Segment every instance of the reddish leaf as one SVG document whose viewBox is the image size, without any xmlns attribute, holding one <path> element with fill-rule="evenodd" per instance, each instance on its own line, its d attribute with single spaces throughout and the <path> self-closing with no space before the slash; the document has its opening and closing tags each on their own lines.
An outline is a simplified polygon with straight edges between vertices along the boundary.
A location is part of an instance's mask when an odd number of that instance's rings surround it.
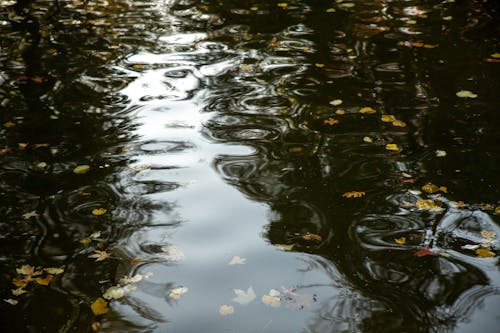
<svg viewBox="0 0 500 333">
<path fill-rule="evenodd" d="M 438 255 L 429 248 L 422 248 L 417 251 L 418 252 L 413 253 L 413 255 L 419 257 L 431 255 Z"/>
<path fill-rule="evenodd" d="M 3 155 L 8 153 L 12 151 L 12 149 L 10 148 L 3 148 L 5 149 L 0 149 L 0 155 Z"/>
</svg>

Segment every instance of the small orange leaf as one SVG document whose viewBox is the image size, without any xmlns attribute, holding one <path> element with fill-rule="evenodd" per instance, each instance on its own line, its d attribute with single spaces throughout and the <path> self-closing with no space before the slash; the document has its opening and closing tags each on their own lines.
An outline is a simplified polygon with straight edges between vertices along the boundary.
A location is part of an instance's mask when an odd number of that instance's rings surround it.
<svg viewBox="0 0 500 333">
<path fill-rule="evenodd" d="M 12 280 L 12 284 L 17 287 L 20 288 L 25 288 L 31 280 L 31 278 L 25 278 L 21 279 L 13 278 Z"/>
<path fill-rule="evenodd" d="M 323 123 L 325 124 L 332 125 L 340 123 L 338 122 L 340 121 L 333 118 L 328 118 L 328 120 L 324 120 Z"/>
<path fill-rule="evenodd" d="M 98 299 L 91 304 L 91 309 L 95 316 L 101 315 L 107 313 L 108 311 L 107 303 L 103 298 L 99 297 Z"/>
<path fill-rule="evenodd" d="M 53 275 L 49 274 L 47 274 L 47 276 L 43 278 L 36 278 L 35 280 L 39 285 L 43 285 L 46 286 L 50 283 L 53 278 Z"/>
<path fill-rule="evenodd" d="M 480 248 L 475 251 L 478 257 L 483 258 L 488 258 L 495 257 L 495 253 L 486 248 Z"/>
<path fill-rule="evenodd" d="M 366 193 L 362 191 L 349 191 L 351 192 L 347 192 L 342 195 L 343 197 L 351 199 L 352 198 L 359 198 L 365 195 Z"/>
</svg>

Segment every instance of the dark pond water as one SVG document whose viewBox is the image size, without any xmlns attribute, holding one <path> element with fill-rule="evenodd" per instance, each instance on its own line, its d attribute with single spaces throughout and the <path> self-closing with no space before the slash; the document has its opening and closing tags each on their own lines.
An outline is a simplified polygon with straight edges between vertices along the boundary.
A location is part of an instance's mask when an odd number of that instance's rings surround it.
<svg viewBox="0 0 500 333">
<path fill-rule="evenodd" d="M 247 332 L 251 333 L 312 332 L 498 332 L 500 321 L 499 227 L 500 215 L 499 137 L 500 47 L 497 3 L 493 1 L 346 1 L 189 1 L 81 0 L 29 2 L 16 6 L 14 1 L 0 2 L 0 323 L 2 332 Z"/>
</svg>

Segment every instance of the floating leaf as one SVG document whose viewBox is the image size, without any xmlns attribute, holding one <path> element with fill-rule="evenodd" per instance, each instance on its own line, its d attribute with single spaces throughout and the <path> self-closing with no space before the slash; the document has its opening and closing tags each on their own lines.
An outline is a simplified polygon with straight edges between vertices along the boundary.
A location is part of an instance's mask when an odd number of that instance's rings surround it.
<svg viewBox="0 0 500 333">
<path fill-rule="evenodd" d="M 27 293 L 27 291 L 20 287 L 16 289 L 11 289 L 12 294 L 15 296 L 19 296 L 25 293 Z"/>
<path fill-rule="evenodd" d="M 396 116 L 390 115 L 382 115 L 381 118 L 382 121 L 385 122 L 393 122 L 397 120 L 395 117 Z"/>
<path fill-rule="evenodd" d="M 106 209 L 101 207 L 102 208 L 96 208 L 92 210 L 92 214 L 96 216 L 100 216 L 106 213 L 107 211 Z"/>
<path fill-rule="evenodd" d="M 344 102 L 340 99 L 336 99 L 331 101 L 330 100 L 329 104 L 335 106 L 341 105 Z"/>
<path fill-rule="evenodd" d="M 416 204 L 418 208 L 423 210 L 426 209 L 432 209 L 436 206 L 434 202 L 435 201 L 433 201 L 429 199 L 421 199 L 416 201 Z"/>
<path fill-rule="evenodd" d="M 12 280 L 12 284 L 17 287 L 20 288 L 25 288 L 32 279 L 30 278 L 32 277 L 26 277 L 22 279 L 13 278 Z"/>
<path fill-rule="evenodd" d="M 406 237 L 402 237 L 400 238 L 394 239 L 394 241 L 398 244 L 402 245 L 406 244 Z"/>
<path fill-rule="evenodd" d="M 219 313 L 222 315 L 229 315 L 234 313 L 234 307 L 230 305 L 222 305 L 219 309 Z"/>
<path fill-rule="evenodd" d="M 367 193 L 360 191 L 349 191 L 351 192 L 347 192 L 342 195 L 343 197 L 351 199 L 352 198 L 359 198 L 365 195 Z"/>
<path fill-rule="evenodd" d="M 428 183 L 422 186 L 422 190 L 427 193 L 435 193 L 439 191 L 439 187 L 431 183 Z"/>
<path fill-rule="evenodd" d="M 98 250 L 94 250 L 95 253 L 88 256 L 90 258 L 95 258 L 95 261 L 102 261 L 107 259 L 110 258 L 111 254 L 105 251 Z"/>
<path fill-rule="evenodd" d="M 175 288 L 170 291 L 169 296 L 170 298 L 175 300 L 179 300 L 181 296 L 187 292 L 188 292 L 188 288 L 183 286 L 184 287 L 181 287 Z"/>
<path fill-rule="evenodd" d="M 495 253 L 486 248 L 481 248 L 483 247 L 479 248 L 474 252 L 476 253 L 478 257 L 483 258 L 488 258 L 495 257 Z"/>
<path fill-rule="evenodd" d="M 367 136 L 363 137 L 363 141 L 367 143 L 372 143 L 373 141 L 374 140 L 370 137 Z"/>
<path fill-rule="evenodd" d="M 43 270 L 50 274 L 56 275 L 61 274 L 65 271 L 64 270 L 63 268 L 58 268 L 51 267 L 47 268 L 44 268 Z"/>
<path fill-rule="evenodd" d="M 385 150 L 395 151 L 399 151 L 399 148 L 397 144 L 387 144 L 385 148 L 387 149 Z"/>
<path fill-rule="evenodd" d="M 500 53 L 494 53 L 489 56 L 496 59 L 500 59 Z"/>
<path fill-rule="evenodd" d="M 323 123 L 325 124 L 332 125 L 340 123 L 338 122 L 340 121 L 333 118 L 330 117 L 330 118 L 323 120 Z"/>
<path fill-rule="evenodd" d="M 339 115 L 343 115 L 347 112 L 345 110 L 341 109 L 337 109 L 335 112 L 335 114 Z"/>
<path fill-rule="evenodd" d="M 99 297 L 98 299 L 91 304 L 91 309 L 95 316 L 101 315 L 107 313 L 108 311 L 107 303 L 103 298 Z"/>
<path fill-rule="evenodd" d="M 368 107 L 362 107 L 359 111 L 360 113 L 367 114 L 371 114 L 376 113 L 376 110 L 372 109 L 374 108 Z"/>
<path fill-rule="evenodd" d="M 26 213 L 21 216 L 25 219 L 30 219 L 32 217 L 38 217 L 39 215 L 39 214 L 35 212 L 37 211 L 33 211 Z"/>
<path fill-rule="evenodd" d="M 325 11 L 328 13 L 332 13 L 336 12 L 336 9 L 334 8 L 329 8 Z"/>
<path fill-rule="evenodd" d="M 406 127 L 406 123 L 400 120 L 396 120 L 392 122 L 392 125 L 398 127 Z"/>
<path fill-rule="evenodd" d="M 415 256 L 419 257 L 431 255 L 436 255 L 435 251 L 434 253 L 430 248 L 422 248 L 420 249 L 414 253 L 412 254 Z"/>
<path fill-rule="evenodd" d="M 496 232 L 492 231 L 482 230 L 480 234 L 481 234 L 482 237 L 489 239 L 495 238 L 496 236 Z"/>
<path fill-rule="evenodd" d="M 288 3 L 287 3 L 281 2 L 283 3 L 278 3 L 277 6 L 283 8 L 287 8 L 288 7 Z"/>
<path fill-rule="evenodd" d="M 228 264 L 229 265 L 240 265 L 245 264 L 246 260 L 246 258 L 243 258 L 238 256 L 234 256 Z"/>
<path fill-rule="evenodd" d="M 101 328 L 101 326 L 100 322 L 96 322 L 98 321 L 94 322 L 91 325 L 91 327 L 94 332 L 98 332 Z"/>
<path fill-rule="evenodd" d="M 468 244 L 461 246 L 461 249 L 470 250 L 476 250 L 480 248 L 480 246 L 476 244 Z"/>
<path fill-rule="evenodd" d="M 162 246 L 161 249 L 165 253 L 164 257 L 168 260 L 176 261 L 180 261 L 184 259 L 185 257 L 184 253 L 177 247 L 175 246 Z"/>
<path fill-rule="evenodd" d="M 326 64 L 319 63 L 315 63 L 315 66 L 319 68 L 323 68 L 325 65 Z"/>
<path fill-rule="evenodd" d="M 446 151 L 442 150 L 436 150 L 436 157 L 445 157 L 447 155 Z"/>
<path fill-rule="evenodd" d="M 276 308 L 280 307 L 281 303 L 280 297 L 273 296 L 269 295 L 263 295 L 261 299 L 264 304 L 269 305 Z"/>
<path fill-rule="evenodd" d="M 16 126 L 16 124 L 10 121 L 5 122 L 3 125 L 5 128 L 10 128 Z"/>
<path fill-rule="evenodd" d="M 235 302 L 244 305 L 249 303 L 253 301 L 256 297 L 256 295 L 251 285 L 246 291 L 239 289 L 233 289 L 233 290 L 236 295 L 236 297 L 232 299 Z"/>
<path fill-rule="evenodd" d="M 463 98 L 474 98 L 478 97 L 478 95 L 469 91 L 465 90 L 461 90 L 456 93 L 457 98 L 458 97 Z"/>
<path fill-rule="evenodd" d="M 87 173 L 90 169 L 90 166 L 88 165 L 79 165 L 73 169 L 73 172 L 76 174 L 83 174 Z"/>
<path fill-rule="evenodd" d="M 81 239 L 79 242 L 83 244 L 89 244 L 93 241 L 92 240 L 90 237 L 86 237 L 88 238 Z"/>
<path fill-rule="evenodd" d="M 13 305 L 13 306 L 18 304 L 18 301 L 13 299 L 4 299 L 5 302 L 11 305 Z"/>
<path fill-rule="evenodd" d="M 18 274 L 30 276 L 37 276 L 42 274 L 42 271 L 35 271 L 35 267 L 34 267 L 30 265 L 23 265 L 19 268 L 16 268 L 16 271 Z"/>
<path fill-rule="evenodd" d="M 42 278 L 40 277 L 35 279 L 35 282 L 40 285 L 46 286 L 50 283 L 54 276 L 50 274 L 47 274 L 46 276 Z"/>
<path fill-rule="evenodd" d="M 295 245 L 296 244 L 289 244 L 291 245 L 283 244 L 275 244 L 273 245 L 281 250 L 286 251 L 291 251 Z"/>
<path fill-rule="evenodd" d="M 319 235 L 310 233 L 306 233 L 306 234 L 302 236 L 303 239 L 309 241 L 315 241 L 320 242 L 322 241 L 322 237 Z"/>
<path fill-rule="evenodd" d="M 141 274 L 137 274 L 132 277 L 128 278 L 127 277 L 123 277 L 123 278 L 119 280 L 119 283 L 124 284 L 135 283 L 140 281 L 144 278 L 143 277 Z"/>
<path fill-rule="evenodd" d="M 121 287 L 113 286 L 111 287 L 109 287 L 103 295 L 103 299 L 104 298 L 108 300 L 115 299 L 119 299 L 123 297 L 125 293 L 123 289 Z"/>
</svg>

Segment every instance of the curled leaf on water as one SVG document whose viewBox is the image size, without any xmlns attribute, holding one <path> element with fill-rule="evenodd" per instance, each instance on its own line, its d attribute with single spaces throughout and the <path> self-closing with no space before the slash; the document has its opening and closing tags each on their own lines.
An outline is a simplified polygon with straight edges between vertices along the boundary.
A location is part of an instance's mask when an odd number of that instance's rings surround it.
<svg viewBox="0 0 500 333">
<path fill-rule="evenodd" d="M 103 298 L 99 297 L 98 299 L 91 304 L 91 309 L 95 316 L 101 315 L 107 313 L 108 311 L 107 303 Z"/>
<path fill-rule="evenodd" d="M 76 174 L 83 174 L 87 173 L 90 169 L 90 166 L 88 165 L 79 165 L 73 169 L 73 172 Z"/>
<path fill-rule="evenodd" d="M 219 313 L 222 315 L 229 315 L 234 313 L 234 307 L 230 305 L 222 305 L 219 309 Z"/>
<path fill-rule="evenodd" d="M 102 208 L 96 208 L 92 210 L 92 214 L 96 216 L 99 216 L 104 214 L 108 211 L 106 209 L 101 207 Z"/>
<path fill-rule="evenodd" d="M 496 256 L 496 254 L 488 249 L 486 248 L 481 248 L 483 247 L 479 248 L 475 251 L 475 252 L 479 258 L 491 258 Z"/>
<path fill-rule="evenodd" d="M 465 90 L 461 90 L 456 93 L 457 98 L 458 97 L 463 98 L 474 98 L 478 97 L 478 95 L 470 91 Z"/>
<path fill-rule="evenodd" d="M 50 274 L 56 275 L 61 274 L 64 272 L 64 268 L 60 268 L 50 267 L 48 268 L 44 268 L 43 270 Z"/>
<path fill-rule="evenodd" d="M 401 237 L 393 240 L 398 244 L 402 245 L 406 244 L 406 237 Z"/>
<path fill-rule="evenodd" d="M 360 113 L 367 114 L 371 114 L 376 113 L 376 110 L 372 109 L 374 108 L 368 107 L 362 107 L 359 111 Z"/>
<path fill-rule="evenodd" d="M 349 199 L 354 198 L 358 198 L 363 197 L 366 193 L 362 191 L 351 191 L 343 194 L 342 196 Z"/>
<path fill-rule="evenodd" d="M 373 141 L 374 140 L 370 137 L 367 136 L 363 137 L 363 141 L 367 143 L 372 143 Z"/>
<path fill-rule="evenodd" d="M 397 144 L 387 144 L 385 148 L 387 149 L 385 150 L 394 151 L 399 151 L 399 148 Z"/>
</svg>

